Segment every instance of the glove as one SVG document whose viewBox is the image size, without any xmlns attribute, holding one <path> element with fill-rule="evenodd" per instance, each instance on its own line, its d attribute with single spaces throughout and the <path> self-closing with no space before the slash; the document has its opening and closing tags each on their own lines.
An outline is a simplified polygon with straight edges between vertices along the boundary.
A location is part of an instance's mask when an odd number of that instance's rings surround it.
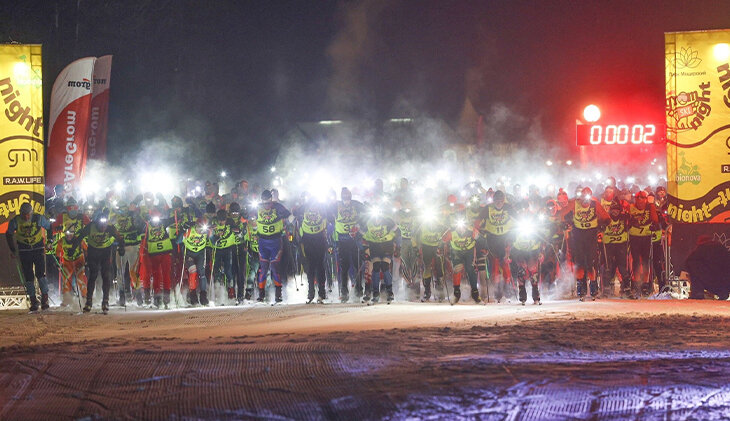
<svg viewBox="0 0 730 421">
<path fill-rule="evenodd" d="M 122 257 L 125 255 L 125 248 L 123 247 L 119 247 L 117 248 L 119 256 Z"/>
<path fill-rule="evenodd" d="M 333 247 L 328 247 L 327 251 L 329 255 L 330 254 L 333 254 L 334 251 Z"/>
<path fill-rule="evenodd" d="M 394 257 L 396 258 L 400 257 L 400 247 L 396 247 L 394 253 Z"/>
<path fill-rule="evenodd" d="M 186 203 L 191 206 L 195 204 L 194 198 L 189 196 L 185 198 L 185 203 Z"/>
</svg>

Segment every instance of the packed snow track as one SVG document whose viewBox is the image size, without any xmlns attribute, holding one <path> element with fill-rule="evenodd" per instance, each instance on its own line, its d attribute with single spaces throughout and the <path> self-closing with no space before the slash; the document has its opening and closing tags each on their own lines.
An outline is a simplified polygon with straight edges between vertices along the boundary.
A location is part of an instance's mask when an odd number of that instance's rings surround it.
<svg viewBox="0 0 730 421">
<path fill-rule="evenodd" d="M 581 303 L 573 301 L 549 302 L 541 306 L 397 303 L 370 307 L 354 304 L 253 306 L 161 311 L 113 308 L 109 315 L 93 314 L 84 315 L 56 310 L 35 314 L 13 311 L 0 312 L 0 419 L 78 419 L 86 417 L 112 419 L 471 419 L 507 420 L 580 419 L 728 419 L 730 410 L 730 303 L 707 301 L 608 301 Z"/>
</svg>

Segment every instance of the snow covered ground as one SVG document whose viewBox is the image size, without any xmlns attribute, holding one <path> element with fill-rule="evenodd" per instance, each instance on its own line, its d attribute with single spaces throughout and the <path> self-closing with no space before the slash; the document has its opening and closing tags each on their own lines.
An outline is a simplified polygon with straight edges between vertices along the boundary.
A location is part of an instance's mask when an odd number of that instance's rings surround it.
<svg viewBox="0 0 730 421">
<path fill-rule="evenodd" d="M 0 419 L 74 419 L 92 417 L 119 419 L 463 419 L 728 419 L 730 410 L 730 303 L 713 301 L 635 301 L 605 300 L 594 302 L 557 301 L 540 306 L 396 303 L 371 307 L 355 304 L 253 306 L 162 311 L 113 308 L 109 315 L 83 315 L 57 309 L 32 316 L 19 311 L 0 312 Z"/>
</svg>

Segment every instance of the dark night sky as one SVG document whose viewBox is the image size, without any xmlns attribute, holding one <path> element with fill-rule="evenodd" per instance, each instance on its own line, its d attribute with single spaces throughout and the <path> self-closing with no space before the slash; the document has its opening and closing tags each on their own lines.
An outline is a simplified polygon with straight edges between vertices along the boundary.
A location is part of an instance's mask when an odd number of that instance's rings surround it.
<svg viewBox="0 0 730 421">
<path fill-rule="evenodd" d="M 339 118 L 377 119 L 424 115 L 456 121 L 467 95 L 482 113 L 489 113 L 493 104 L 502 103 L 529 119 L 540 117 L 547 134 L 560 143 L 583 106 L 590 102 L 602 104 L 604 111 L 630 114 L 645 113 L 661 120 L 663 113 L 663 31 L 730 28 L 730 1 L 643 0 L 579 1 L 400 1 L 372 2 L 290 1 L 96 1 L 78 0 L 3 1 L 0 28 L 3 42 L 43 43 L 46 95 L 61 68 L 80 56 L 114 54 L 111 80 L 110 157 L 115 160 L 147 139 L 174 133 L 192 138 L 225 166 L 242 161 L 264 167 L 275 154 L 277 140 L 292 122 Z"/>
</svg>

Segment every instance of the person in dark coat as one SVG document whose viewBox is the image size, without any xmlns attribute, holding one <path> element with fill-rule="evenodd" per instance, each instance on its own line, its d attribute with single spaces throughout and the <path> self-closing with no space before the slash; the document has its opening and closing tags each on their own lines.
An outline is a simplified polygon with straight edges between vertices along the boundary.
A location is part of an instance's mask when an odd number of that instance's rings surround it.
<svg viewBox="0 0 730 421">
<path fill-rule="evenodd" d="M 714 240 L 708 235 L 703 235 L 697 238 L 697 245 L 695 249 L 688 257 L 685 264 L 691 283 L 690 299 L 703 299 L 706 291 L 719 297 L 720 300 L 726 300 L 730 294 L 730 251 L 722 244 Z"/>
</svg>

